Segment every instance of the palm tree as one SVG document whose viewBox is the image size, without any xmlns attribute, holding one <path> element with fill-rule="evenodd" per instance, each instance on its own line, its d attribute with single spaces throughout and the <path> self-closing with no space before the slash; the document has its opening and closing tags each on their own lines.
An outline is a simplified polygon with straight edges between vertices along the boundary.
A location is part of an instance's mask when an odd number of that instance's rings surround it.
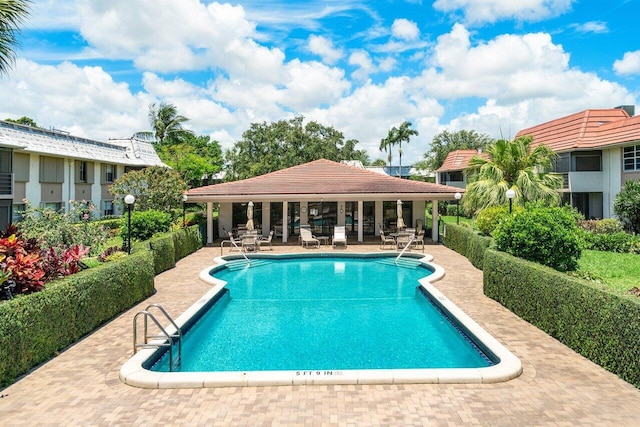
<svg viewBox="0 0 640 427">
<path fill-rule="evenodd" d="M 533 138 L 529 136 L 523 136 L 512 141 L 504 140 L 499 140 L 487 147 L 486 152 L 490 158 L 475 156 L 471 159 L 468 167 L 465 171 L 469 182 L 467 186 L 464 201 L 466 207 L 475 212 L 490 206 L 504 205 L 507 201 L 506 193 L 510 188 L 516 193 L 512 203 L 523 205 L 527 202 L 534 201 L 541 201 L 550 205 L 557 205 L 560 201 L 560 194 L 558 190 L 562 184 L 562 177 L 556 173 L 546 172 L 552 169 L 554 161 L 557 156 L 547 145 L 539 145 L 532 149 Z"/>
<path fill-rule="evenodd" d="M 397 144 L 399 145 L 399 170 L 398 175 L 401 176 L 402 160 L 402 142 L 409 143 L 411 136 L 416 136 L 419 134 L 417 130 L 411 129 L 411 122 L 405 121 L 398 128 L 394 127 L 389 130 L 387 137 L 381 140 L 380 150 L 389 150 L 388 160 L 390 165 L 391 161 L 391 148 Z"/>
<path fill-rule="evenodd" d="M 162 144 L 168 139 L 172 142 L 178 143 L 182 141 L 186 135 L 190 135 L 194 133 L 190 130 L 183 129 L 182 124 L 190 120 L 182 115 L 177 114 L 177 108 L 172 104 L 167 104 L 163 102 L 158 106 L 154 103 L 149 106 L 149 118 L 153 133 L 158 143 Z"/>
<path fill-rule="evenodd" d="M 14 47 L 18 44 L 17 39 L 17 34 L 20 30 L 19 27 L 24 21 L 29 14 L 29 0 L 0 0 L 0 75 L 7 73 L 9 68 L 15 63 L 15 56 Z"/>
</svg>

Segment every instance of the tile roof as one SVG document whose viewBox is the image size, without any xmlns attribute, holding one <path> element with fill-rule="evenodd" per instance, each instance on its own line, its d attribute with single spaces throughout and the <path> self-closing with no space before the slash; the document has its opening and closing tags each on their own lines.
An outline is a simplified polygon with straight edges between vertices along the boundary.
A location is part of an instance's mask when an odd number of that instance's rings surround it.
<svg viewBox="0 0 640 427">
<path fill-rule="evenodd" d="M 614 109 L 597 109 L 587 110 L 537 125 L 533 127 L 519 131 L 515 137 L 529 135 L 533 136 L 534 146 L 544 144 L 557 152 L 600 148 L 624 143 L 640 141 L 640 116 L 630 117 L 623 109 L 618 108 Z"/>
<path fill-rule="evenodd" d="M 166 166 L 159 158 L 150 142 L 134 138 L 125 138 L 115 139 L 104 142 L 73 136 L 65 132 L 53 131 L 25 126 L 0 120 L 0 145 L 22 151 L 50 156 L 70 158 L 131 166 Z"/>
<path fill-rule="evenodd" d="M 489 156 L 485 153 L 478 153 L 478 151 L 474 149 L 469 150 L 457 150 L 449 152 L 442 165 L 435 171 L 438 172 L 459 171 L 467 168 L 469 164 L 470 159 L 475 156 L 479 156 L 487 158 Z"/>
<path fill-rule="evenodd" d="M 322 196 L 350 200 L 354 197 L 374 199 L 384 197 L 401 198 L 405 197 L 444 200 L 452 198 L 459 188 L 405 179 L 384 175 L 364 169 L 324 159 L 315 161 L 243 180 L 218 184 L 191 189 L 187 194 L 191 201 L 245 200 L 249 198 L 258 198 L 275 200 L 285 198 L 314 199 Z"/>
</svg>

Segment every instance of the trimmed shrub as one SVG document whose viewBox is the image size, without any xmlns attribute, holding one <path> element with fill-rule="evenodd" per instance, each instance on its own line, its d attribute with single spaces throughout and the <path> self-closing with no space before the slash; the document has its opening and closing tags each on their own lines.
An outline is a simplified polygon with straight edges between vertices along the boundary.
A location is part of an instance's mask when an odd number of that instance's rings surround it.
<svg viewBox="0 0 640 427">
<path fill-rule="evenodd" d="M 506 221 L 510 216 L 508 207 L 502 206 L 494 206 L 483 209 L 479 212 L 476 219 L 476 226 L 481 233 L 486 236 L 490 236 L 499 224 Z M 522 207 L 517 206 L 511 211 L 515 213 L 522 210 Z"/>
<path fill-rule="evenodd" d="M 195 252 L 203 246 L 202 237 L 200 233 L 200 229 L 198 225 L 194 225 L 176 231 L 172 233 L 173 240 L 173 244 L 175 251 L 175 261 L 179 260 L 192 253 Z"/>
<path fill-rule="evenodd" d="M 622 232 L 618 232 L 609 234 L 585 233 L 585 239 L 588 249 L 622 253 L 640 253 L 640 237 Z"/>
<path fill-rule="evenodd" d="M 446 232 L 444 240 L 444 245 L 466 257 L 476 268 L 483 269 L 484 257 L 484 252 L 492 245 L 492 239 L 488 237 L 478 235 L 469 227 L 446 224 Z"/>
<path fill-rule="evenodd" d="M 637 356 L 640 352 L 640 300 L 636 297 L 617 294 L 595 283 L 572 277 L 543 266 L 489 249 L 485 254 L 484 275 L 484 291 L 487 296 L 497 301 L 520 317 L 546 332 L 574 350 L 635 386 L 640 388 L 640 366 L 637 362 Z"/>
<path fill-rule="evenodd" d="M 152 256 L 147 250 L 110 263 L 105 264 L 52 283 L 40 292 L 18 297 L 0 304 L 0 384 L 6 385 L 35 365 L 47 360 L 66 347 L 123 311 L 151 295 L 154 289 L 154 278 Z"/>
<path fill-rule="evenodd" d="M 174 267 L 175 267 L 175 254 L 173 233 L 169 234 L 166 234 L 153 238 L 149 242 L 149 247 L 153 254 L 154 266 L 155 274 L 159 274 Z"/>
<path fill-rule="evenodd" d="M 595 232 L 598 234 L 611 234 L 621 232 L 623 231 L 623 227 L 622 223 L 618 220 L 614 218 L 607 218 L 609 219 L 604 219 L 596 221 Z"/>
<path fill-rule="evenodd" d="M 577 226 L 575 214 L 569 208 L 543 208 L 539 207 L 518 212 L 497 227 L 493 233 L 497 249 L 518 257 L 549 266 L 560 271 L 571 271 L 577 268 L 582 249 L 582 232 Z"/>
<path fill-rule="evenodd" d="M 171 226 L 171 218 L 170 214 L 158 211 L 146 211 L 142 212 L 132 212 L 131 219 L 131 238 L 137 240 L 147 240 L 157 233 L 169 231 Z M 122 223 L 120 232 L 120 236 L 125 240 L 128 238 L 128 218 L 126 214 L 122 219 Z"/>
</svg>

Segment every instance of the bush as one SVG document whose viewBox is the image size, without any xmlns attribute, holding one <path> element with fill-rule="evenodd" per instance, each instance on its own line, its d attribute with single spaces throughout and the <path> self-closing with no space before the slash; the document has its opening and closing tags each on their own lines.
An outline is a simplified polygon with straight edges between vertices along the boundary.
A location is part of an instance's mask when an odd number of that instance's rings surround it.
<svg viewBox="0 0 640 427">
<path fill-rule="evenodd" d="M 575 213 L 568 208 L 543 208 L 539 207 L 518 212 L 497 227 L 493 234 L 497 249 L 515 256 L 545 265 L 560 271 L 571 271 L 577 268 L 582 249 L 582 234 L 577 225 Z"/>
<path fill-rule="evenodd" d="M 640 253 L 640 237 L 628 234 L 623 231 L 609 234 L 585 233 L 585 239 L 588 249 L 603 251 L 623 253 Z"/>
<path fill-rule="evenodd" d="M 623 227 L 621 222 L 614 218 L 607 218 L 609 219 L 604 219 L 596 221 L 595 232 L 598 234 L 611 234 L 621 232 L 623 231 Z"/>
<path fill-rule="evenodd" d="M 614 211 L 618 217 L 622 219 L 626 227 L 634 233 L 640 234 L 640 181 L 632 181 L 630 180 L 625 182 L 621 192 L 616 197 L 614 204 Z"/>
<path fill-rule="evenodd" d="M 172 233 L 173 240 L 173 244 L 175 251 L 175 260 L 177 261 L 194 252 L 201 248 L 203 246 L 202 237 L 200 233 L 200 228 L 197 224 L 193 226 L 187 227 L 176 231 Z"/>
<path fill-rule="evenodd" d="M 560 273 L 543 266 L 522 260 L 500 252 L 490 250 L 485 253 L 484 291 L 487 296 L 497 301 L 517 315 L 556 338 L 566 345 L 635 386 L 640 388 L 640 366 L 637 362 L 637 356 L 640 352 L 640 302 L 637 297 L 616 294 L 593 282 L 589 282 Z"/>
<path fill-rule="evenodd" d="M 506 221 L 510 216 L 508 207 L 504 206 L 494 206 L 483 209 L 479 212 L 476 219 L 476 226 L 483 235 L 490 236 L 498 225 L 502 222 Z M 514 206 L 512 212 L 516 212 L 522 210 L 520 206 Z"/>
<path fill-rule="evenodd" d="M 162 235 L 154 238 L 149 241 L 149 246 L 153 253 L 154 257 L 154 266 L 155 274 L 159 274 L 174 267 L 175 267 L 175 251 L 173 243 L 172 233 L 170 234 Z"/>
<path fill-rule="evenodd" d="M 137 212 L 132 212 L 131 219 L 131 238 L 137 240 L 147 240 L 157 233 L 169 231 L 171 226 L 171 218 L 170 214 L 158 211 L 149 210 L 151 211 Z M 122 225 L 120 231 L 120 236 L 126 241 L 128 234 L 128 218 L 126 214 L 122 219 Z"/>
<path fill-rule="evenodd" d="M 483 269 L 484 257 L 484 252 L 492 245 L 492 239 L 488 237 L 478 235 L 469 227 L 446 224 L 446 232 L 444 240 L 444 245 L 466 257 L 476 268 Z"/>
</svg>

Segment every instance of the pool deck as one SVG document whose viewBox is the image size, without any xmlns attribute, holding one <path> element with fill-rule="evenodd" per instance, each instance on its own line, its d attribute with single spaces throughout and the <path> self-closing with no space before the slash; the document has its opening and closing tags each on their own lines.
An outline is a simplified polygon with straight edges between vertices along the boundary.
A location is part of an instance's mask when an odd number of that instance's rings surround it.
<svg viewBox="0 0 640 427">
<path fill-rule="evenodd" d="M 47 363 L 34 370 L 11 386 L 0 391 L 0 422 L 1 426 L 142 425 L 248 425 L 337 425 L 354 426 L 377 425 L 551 425 L 636 426 L 640 419 L 640 391 L 617 377 L 584 358 L 502 307 L 482 294 L 482 272 L 476 269 L 463 257 L 441 245 L 427 245 L 424 252 L 434 256 L 434 262 L 445 268 L 446 276 L 434 285 L 520 359 L 523 366 L 523 375 L 509 382 L 490 384 L 343 385 L 236 387 L 209 389 L 140 389 L 123 384 L 119 379 L 119 369 L 131 355 L 133 315 L 151 303 L 160 303 L 176 317 L 210 288 L 198 279 L 199 270 L 211 264 L 221 251 L 219 246 L 205 248 L 178 262 L 177 267 L 156 277 L 157 294 L 118 317 Z M 371 244 L 349 244 L 348 252 L 379 252 L 378 241 Z M 284 246 L 275 244 L 274 252 L 319 251 L 292 245 Z M 333 251 L 330 245 L 319 250 Z"/>
</svg>

